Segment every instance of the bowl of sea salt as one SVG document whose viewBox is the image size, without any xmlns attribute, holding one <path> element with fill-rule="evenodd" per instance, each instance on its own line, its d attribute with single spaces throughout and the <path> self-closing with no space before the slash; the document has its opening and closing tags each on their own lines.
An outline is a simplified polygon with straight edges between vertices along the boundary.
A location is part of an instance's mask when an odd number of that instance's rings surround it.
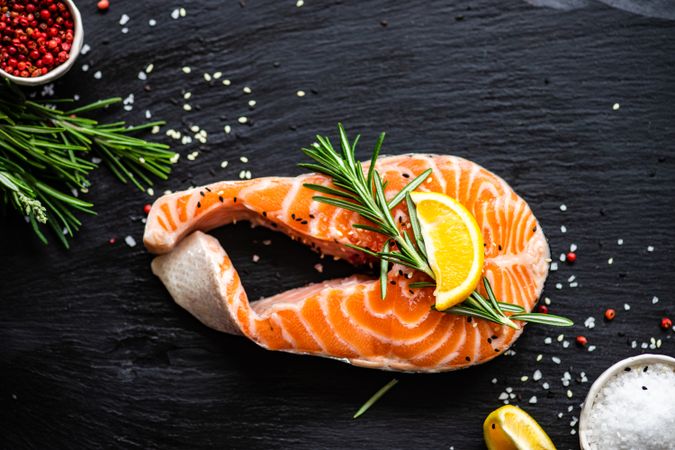
<svg viewBox="0 0 675 450">
<path fill-rule="evenodd" d="M 580 416 L 579 429 L 580 445 L 583 450 L 675 450 L 675 359 L 664 355 L 644 354 L 622 360 L 609 368 L 593 383 L 584 403 Z"/>
</svg>

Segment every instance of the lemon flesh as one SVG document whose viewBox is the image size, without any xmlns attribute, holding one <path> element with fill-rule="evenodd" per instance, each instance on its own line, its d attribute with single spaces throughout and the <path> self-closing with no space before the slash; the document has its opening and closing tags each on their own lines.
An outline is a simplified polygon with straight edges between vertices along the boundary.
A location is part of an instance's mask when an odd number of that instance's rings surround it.
<svg viewBox="0 0 675 450">
<path fill-rule="evenodd" d="M 523 410 L 511 405 L 505 405 L 492 412 L 486 419 L 483 425 L 484 437 L 488 450 L 557 450 L 547 434 L 533 418 Z"/>
<path fill-rule="evenodd" d="M 482 233 L 473 215 L 458 201 L 444 194 L 429 192 L 412 192 L 411 198 L 415 204 L 421 232 L 425 245 L 430 265 L 436 279 L 435 306 L 437 310 L 445 310 L 465 300 L 476 287 L 481 279 L 484 261 L 484 250 Z"/>
</svg>

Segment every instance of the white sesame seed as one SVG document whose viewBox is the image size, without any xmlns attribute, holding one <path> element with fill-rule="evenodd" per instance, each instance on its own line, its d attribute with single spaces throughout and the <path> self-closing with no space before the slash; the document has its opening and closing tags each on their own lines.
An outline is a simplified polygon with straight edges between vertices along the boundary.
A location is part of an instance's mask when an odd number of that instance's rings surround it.
<svg viewBox="0 0 675 450">
<path fill-rule="evenodd" d="M 120 17 L 119 24 L 120 25 L 124 26 L 125 25 L 129 22 L 130 18 L 127 14 L 124 14 Z"/>
<path fill-rule="evenodd" d="M 508 394 L 504 392 L 503 392 L 499 395 L 498 399 L 500 400 L 504 400 L 508 399 Z"/>
<path fill-rule="evenodd" d="M 559 208 L 560 208 L 560 210 L 564 212 L 565 211 L 567 210 L 567 206 L 565 204 L 561 204 Z"/>
<path fill-rule="evenodd" d="M 629 309 L 630 311 L 630 305 L 626 303 L 624 305 L 624 310 L 628 311 Z"/>
<path fill-rule="evenodd" d="M 93 76 L 96 79 L 100 79 L 102 78 L 102 74 L 101 71 L 96 71 Z"/>
<path fill-rule="evenodd" d="M 556 262 L 552 262 L 550 266 L 550 270 L 553 271 L 557 271 L 558 269 L 558 263 Z"/>
<path fill-rule="evenodd" d="M 154 189 L 150 187 L 146 190 L 146 191 L 148 195 L 153 196 L 154 196 Z"/>
<path fill-rule="evenodd" d="M 555 289 L 561 290 L 563 287 L 562 283 L 556 283 L 555 287 L 557 288 Z"/>
<path fill-rule="evenodd" d="M 88 44 L 84 44 L 81 49 L 80 52 L 80 54 L 84 55 L 88 53 L 91 49 L 91 48 Z"/>
<path fill-rule="evenodd" d="M 573 282 L 569 284 L 569 287 L 574 288 L 578 287 L 578 282 Z"/>
<path fill-rule="evenodd" d="M 498 381 L 497 378 L 493 378 L 491 381 L 492 384 L 497 384 Z"/>
<path fill-rule="evenodd" d="M 614 103 L 612 107 L 613 110 L 615 111 L 620 109 L 620 104 L 618 103 Z"/>
<path fill-rule="evenodd" d="M 587 352 L 593 352 L 596 348 L 596 346 L 594 345 L 590 345 L 587 350 L 589 351 Z"/>
<path fill-rule="evenodd" d="M 565 225 L 561 225 L 560 229 L 562 233 L 566 233 L 567 229 Z"/>
<path fill-rule="evenodd" d="M 538 362 L 542 360 L 543 359 L 543 355 L 542 354 L 538 354 L 536 358 L 537 363 Z"/>
<path fill-rule="evenodd" d="M 551 304 L 551 299 L 549 297 L 545 297 L 544 299 L 544 303 L 548 306 L 552 305 Z"/>
<path fill-rule="evenodd" d="M 557 339 L 558 342 L 562 342 L 564 338 L 564 334 L 559 334 L 561 335 L 558 335 L 556 339 Z"/>
<path fill-rule="evenodd" d="M 530 378 L 527 376 L 521 376 L 520 380 L 522 381 L 520 382 L 525 382 Z"/>
<path fill-rule="evenodd" d="M 533 380 L 535 381 L 539 381 L 542 377 L 542 373 L 538 368 L 533 374 Z"/>
<path fill-rule="evenodd" d="M 244 116 L 242 116 L 238 118 L 238 122 L 241 124 L 246 124 L 248 122 L 248 118 Z"/>
<path fill-rule="evenodd" d="M 240 179 L 244 179 L 246 175 L 246 171 L 245 170 L 241 170 L 239 173 L 239 177 Z"/>
<path fill-rule="evenodd" d="M 296 7 L 300 8 L 301 7 L 304 5 L 304 0 L 297 0 L 296 5 Z"/>
<path fill-rule="evenodd" d="M 185 8 L 181 7 L 179 10 L 180 17 L 185 17 L 187 13 Z"/>
<path fill-rule="evenodd" d="M 127 27 L 123 27 L 121 30 L 121 31 L 123 34 L 127 34 L 129 30 L 129 28 Z"/>
<path fill-rule="evenodd" d="M 232 83 L 231 82 L 229 79 L 224 79 L 222 82 L 223 85 L 228 86 Z"/>
<path fill-rule="evenodd" d="M 157 23 L 155 19 L 151 19 L 148 21 L 148 25 L 151 27 L 154 27 Z"/>
<path fill-rule="evenodd" d="M 84 64 L 81 66 L 81 70 L 84 72 L 88 71 L 89 70 L 89 66 L 88 64 Z"/>
<path fill-rule="evenodd" d="M 210 74 L 206 73 L 204 73 L 203 76 L 204 80 L 208 82 L 211 81 L 212 78 Z"/>
<path fill-rule="evenodd" d="M 189 66 L 185 66 L 180 69 L 184 72 L 183 73 L 187 74 L 191 73 L 191 68 Z"/>
<path fill-rule="evenodd" d="M 248 103 L 249 107 L 253 108 L 254 106 L 255 108 L 256 102 L 255 100 L 252 100 L 248 101 Z"/>
<path fill-rule="evenodd" d="M 567 390 L 567 396 L 568 398 L 572 398 L 573 396 L 573 394 L 571 390 Z"/>
<path fill-rule="evenodd" d="M 572 243 L 570 246 L 570 250 L 571 252 L 575 252 L 577 249 L 578 248 L 576 244 Z"/>
<path fill-rule="evenodd" d="M 654 251 L 654 247 L 650 245 L 650 246 L 647 247 L 647 251 L 649 252 L 653 252 Z"/>
<path fill-rule="evenodd" d="M 252 261 L 255 263 L 257 263 L 260 259 L 261 258 L 257 255 L 255 253 L 252 257 Z"/>
<path fill-rule="evenodd" d="M 559 257 L 559 259 L 562 263 L 563 262 L 566 260 L 566 254 L 562 253 L 561 253 Z"/>
<path fill-rule="evenodd" d="M 134 247 L 136 246 L 136 240 L 131 236 L 129 235 L 125 237 L 125 242 L 128 246 L 133 248 Z"/>
<path fill-rule="evenodd" d="M 620 247 L 622 244 L 623 246 L 624 240 L 620 238 L 620 239 L 617 240 L 617 243 Z"/>
<path fill-rule="evenodd" d="M 171 18 L 175 20 L 179 18 L 180 14 L 180 13 L 179 9 L 174 9 L 171 13 Z"/>
<path fill-rule="evenodd" d="M 300 97 L 304 97 L 306 95 L 304 91 L 300 90 L 299 89 L 296 93 L 297 96 Z"/>
<path fill-rule="evenodd" d="M 228 161 L 222 161 L 220 165 L 221 168 L 226 168 L 228 164 Z"/>
<path fill-rule="evenodd" d="M 146 80 L 147 78 L 147 74 L 145 72 L 141 71 L 138 74 L 138 79 L 141 80 Z"/>
<path fill-rule="evenodd" d="M 561 363 L 561 359 L 559 357 L 554 356 L 550 359 L 556 364 L 560 364 Z"/>
<path fill-rule="evenodd" d="M 183 107 L 184 110 L 187 111 L 191 111 L 192 109 L 191 105 L 187 104 L 184 104 Z"/>
<path fill-rule="evenodd" d="M 552 339 L 550 337 L 546 337 L 544 340 L 544 342 L 546 345 L 550 345 L 552 343 Z"/>
<path fill-rule="evenodd" d="M 225 125 L 224 128 L 224 132 L 228 134 L 231 132 L 231 126 L 229 125 Z"/>
<path fill-rule="evenodd" d="M 611 265 L 613 264 L 613 259 L 611 256 L 608 260 L 608 264 Z"/>
<path fill-rule="evenodd" d="M 652 304 L 654 304 L 658 303 L 659 299 L 658 297 L 654 296 L 652 299 Z"/>
<path fill-rule="evenodd" d="M 568 278 L 568 282 L 570 282 L 570 283 L 574 281 L 576 277 L 574 276 L 576 275 L 572 275 Z"/>
<path fill-rule="evenodd" d="M 551 387 L 550 386 L 548 382 L 544 382 L 542 385 L 543 388 L 547 390 Z"/>
<path fill-rule="evenodd" d="M 529 403 L 532 404 L 536 404 L 537 402 L 537 398 L 536 396 L 532 396 L 529 400 Z"/>
<path fill-rule="evenodd" d="M 213 74 L 213 79 L 220 79 L 222 76 L 222 72 L 218 71 Z"/>
<path fill-rule="evenodd" d="M 241 156 L 240 159 L 241 162 L 244 163 L 248 163 L 249 160 L 248 159 L 246 156 Z"/>
<path fill-rule="evenodd" d="M 246 85 L 243 89 L 243 92 L 246 94 L 251 94 L 252 92 L 251 88 L 247 86 Z"/>
</svg>

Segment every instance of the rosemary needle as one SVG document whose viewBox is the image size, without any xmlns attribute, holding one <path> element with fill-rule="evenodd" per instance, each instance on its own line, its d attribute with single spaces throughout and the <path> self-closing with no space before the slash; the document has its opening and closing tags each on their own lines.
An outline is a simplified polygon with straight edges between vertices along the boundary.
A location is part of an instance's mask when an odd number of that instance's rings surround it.
<svg viewBox="0 0 675 450">
<path fill-rule="evenodd" d="M 363 404 L 355 414 L 354 413 L 353 419 L 357 418 L 364 414 L 367 410 L 383 396 L 393 387 L 398 383 L 398 379 L 393 379 L 381 388 Z"/>
</svg>

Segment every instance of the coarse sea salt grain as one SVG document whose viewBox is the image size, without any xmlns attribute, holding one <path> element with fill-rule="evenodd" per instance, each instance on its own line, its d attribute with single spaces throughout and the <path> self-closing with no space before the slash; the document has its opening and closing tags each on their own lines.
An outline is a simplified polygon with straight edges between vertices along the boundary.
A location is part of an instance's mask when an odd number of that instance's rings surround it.
<svg viewBox="0 0 675 450">
<path fill-rule="evenodd" d="M 587 423 L 588 440 L 591 450 L 614 449 L 618 450 L 629 449 L 653 450 L 662 449 L 675 449 L 675 370 L 667 365 L 658 363 L 645 366 L 634 366 L 628 371 L 623 371 L 611 378 L 600 390 L 595 398 Z"/>
</svg>

